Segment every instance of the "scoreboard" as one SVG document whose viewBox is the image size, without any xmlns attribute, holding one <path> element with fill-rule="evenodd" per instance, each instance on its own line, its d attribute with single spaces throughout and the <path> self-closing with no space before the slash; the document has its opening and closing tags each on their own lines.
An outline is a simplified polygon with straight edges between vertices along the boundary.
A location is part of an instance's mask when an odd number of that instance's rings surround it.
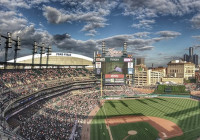
<svg viewBox="0 0 200 140">
<path fill-rule="evenodd" d="M 126 79 L 127 75 L 133 75 L 134 73 L 134 58 L 115 57 L 99 57 L 95 59 L 95 71 L 96 75 L 101 75 L 102 72 L 103 76 L 104 85 L 115 85 L 113 84 L 121 85 L 126 84 L 126 80 L 130 81 L 130 79 Z"/>
</svg>

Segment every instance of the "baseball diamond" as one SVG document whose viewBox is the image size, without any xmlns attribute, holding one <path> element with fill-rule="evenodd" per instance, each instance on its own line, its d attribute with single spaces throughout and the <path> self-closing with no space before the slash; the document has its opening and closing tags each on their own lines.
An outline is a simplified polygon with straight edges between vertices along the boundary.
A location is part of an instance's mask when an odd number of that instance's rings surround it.
<svg viewBox="0 0 200 140">
<path fill-rule="evenodd" d="M 90 140 L 121 140 L 125 138 L 128 140 L 130 139 L 143 140 L 150 139 L 154 140 L 159 138 L 163 139 L 178 140 L 196 140 L 200 135 L 200 103 L 197 101 L 189 99 L 177 98 L 146 98 L 144 99 L 122 100 L 107 100 L 100 109 L 92 120 L 90 132 Z M 136 135 L 129 135 L 128 132 L 132 130 L 132 131 L 136 131 Z"/>
</svg>

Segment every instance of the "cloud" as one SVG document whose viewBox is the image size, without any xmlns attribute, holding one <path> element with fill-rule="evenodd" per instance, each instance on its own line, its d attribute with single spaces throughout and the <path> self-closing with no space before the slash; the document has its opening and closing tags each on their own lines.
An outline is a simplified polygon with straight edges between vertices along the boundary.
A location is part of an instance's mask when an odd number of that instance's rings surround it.
<svg viewBox="0 0 200 140">
<path fill-rule="evenodd" d="M 158 17 L 163 16 L 182 16 L 188 14 L 199 13 L 200 11 L 200 1 L 190 0 L 123 0 L 123 3 L 120 4 L 120 9 L 121 7 L 124 11 L 123 14 L 127 16 L 133 16 L 133 18 L 139 20 L 139 22 L 140 23 L 136 24 L 134 22 L 133 27 L 138 28 L 142 27 L 142 25 L 140 22 L 144 20 L 152 20 Z M 200 27 L 199 18 L 199 14 L 196 14 L 191 20 L 192 24 L 193 22 L 193 27 L 198 28 Z M 151 27 L 152 24 L 148 24 L 147 28 Z"/>
<path fill-rule="evenodd" d="M 29 3 L 27 1 L 21 0 L 0 0 L 0 5 L 5 7 L 9 9 L 13 9 L 11 10 L 18 8 L 25 8 L 29 9 L 30 7 Z"/>
<path fill-rule="evenodd" d="M 4 35 L 8 34 L 6 33 L 8 32 L 12 33 L 12 37 L 15 38 L 17 37 L 15 36 L 19 36 L 21 37 L 21 41 L 23 45 L 22 47 L 32 49 L 32 45 L 34 40 L 38 42 L 43 42 L 49 44 L 51 43 L 51 35 L 46 31 L 45 30 L 41 30 L 35 29 L 35 28 L 34 24 L 30 24 L 23 16 L 18 16 L 22 14 L 18 13 L 17 13 L 13 11 L 0 11 L 0 33 Z M 48 43 L 49 41 L 50 43 Z"/>
<path fill-rule="evenodd" d="M 155 23 L 155 20 L 148 20 L 142 19 L 144 20 L 140 20 L 138 24 L 134 24 L 131 26 L 139 29 L 141 28 L 142 29 L 151 29 L 152 28 L 151 25 Z"/>
<path fill-rule="evenodd" d="M 192 36 L 192 38 L 200 39 L 200 35 L 195 35 L 197 36 Z"/>
<path fill-rule="evenodd" d="M 35 29 L 34 25 L 31 25 L 24 28 L 24 29 L 19 32 L 20 31 L 17 31 L 13 32 L 12 37 L 15 38 L 17 36 L 19 36 L 21 39 L 22 48 L 25 48 L 32 49 L 34 41 L 36 41 L 40 46 L 43 43 L 45 43 L 46 46 L 54 44 L 53 43 L 53 36 L 46 31 L 44 30 L 39 30 Z"/>
<path fill-rule="evenodd" d="M 145 46 L 143 47 L 135 49 L 141 51 L 150 50 L 154 49 L 154 46 Z"/>
<path fill-rule="evenodd" d="M 138 32 L 133 35 L 137 38 L 149 37 L 148 34 L 149 36 L 150 32 Z"/>
<path fill-rule="evenodd" d="M 152 38 L 146 39 L 142 38 L 138 38 L 135 36 L 143 36 L 145 37 L 151 33 L 148 32 L 138 32 L 140 33 L 130 34 L 117 35 L 101 39 L 95 40 L 88 40 L 84 41 L 80 40 L 77 40 L 73 38 L 69 35 L 68 34 L 54 35 L 53 40 L 54 40 L 54 44 L 59 48 L 64 50 L 71 51 L 83 54 L 91 57 L 94 51 L 101 51 L 102 40 L 103 41 L 105 41 L 106 49 L 110 48 L 114 48 L 117 50 L 122 50 L 122 49 L 124 42 L 127 42 L 129 52 L 133 52 L 137 53 L 139 51 L 149 51 L 153 49 L 154 49 L 153 43 L 164 40 L 167 38 L 172 39 L 172 35 L 163 37 L 160 37 L 159 41 L 157 38 Z M 81 53 L 80 51 L 81 49 Z"/>
<path fill-rule="evenodd" d="M 8 32 L 11 32 L 22 29 L 23 28 L 28 24 L 28 21 L 24 18 L 20 16 L 17 16 L 21 14 L 19 13 L 17 13 L 13 11 L 0 11 L 0 32 L 4 34 Z"/>
<path fill-rule="evenodd" d="M 60 24 L 58 23 L 68 22 L 81 21 L 86 23 L 81 30 L 82 31 L 90 32 L 86 34 L 89 35 L 93 36 L 97 33 L 96 29 L 98 28 L 102 28 L 109 24 L 106 23 L 107 19 L 104 17 L 110 14 L 110 11 L 108 10 L 101 9 L 101 8 L 96 11 L 83 12 L 79 11 L 74 13 L 66 12 L 68 11 L 59 10 L 55 8 L 48 6 L 44 6 L 43 10 L 43 14 L 49 23 Z"/>
<path fill-rule="evenodd" d="M 192 27 L 198 29 L 200 29 L 200 13 L 192 17 L 192 19 L 190 20 L 192 24 Z"/>
<path fill-rule="evenodd" d="M 63 34 L 64 35 L 60 35 L 56 34 L 58 35 L 54 35 L 54 44 L 59 48 L 63 50 L 71 51 L 75 53 L 78 53 L 84 55 L 89 56 L 91 57 L 94 51 L 100 51 L 100 48 L 98 48 L 96 41 L 92 40 L 82 41 L 83 40 L 78 40 L 74 39 L 67 35 Z"/>
<path fill-rule="evenodd" d="M 69 19 L 70 21 L 73 16 L 74 15 L 70 15 L 64 14 L 60 11 L 55 8 L 48 6 L 44 6 L 43 11 L 44 11 L 43 14 L 46 18 L 49 23 L 53 23 L 56 24 L 64 22 L 67 22 Z"/>
<path fill-rule="evenodd" d="M 195 11 L 199 11 L 200 6 L 200 2 L 199 1 L 189 0 L 178 0 L 174 1 L 168 0 L 124 0 L 124 2 L 121 6 L 121 7 L 124 6 L 124 14 L 127 15 L 133 15 L 140 19 L 141 18 L 149 18 L 156 17 L 160 15 L 167 15 L 180 16 L 186 14 L 191 13 Z"/>
<path fill-rule="evenodd" d="M 181 33 L 173 31 L 160 31 L 155 34 L 157 34 L 161 36 L 161 38 L 166 38 L 166 39 L 170 38 L 174 38 L 181 35 Z M 159 39 L 158 37 L 157 39 Z"/>
</svg>

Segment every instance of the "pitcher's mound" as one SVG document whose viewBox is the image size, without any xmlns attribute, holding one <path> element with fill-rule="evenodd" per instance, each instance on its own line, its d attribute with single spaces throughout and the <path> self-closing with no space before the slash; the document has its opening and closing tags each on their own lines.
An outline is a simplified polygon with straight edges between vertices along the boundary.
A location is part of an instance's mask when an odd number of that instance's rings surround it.
<svg viewBox="0 0 200 140">
<path fill-rule="evenodd" d="M 137 131 L 133 130 L 128 131 L 128 134 L 131 135 L 136 135 L 137 133 Z"/>
</svg>

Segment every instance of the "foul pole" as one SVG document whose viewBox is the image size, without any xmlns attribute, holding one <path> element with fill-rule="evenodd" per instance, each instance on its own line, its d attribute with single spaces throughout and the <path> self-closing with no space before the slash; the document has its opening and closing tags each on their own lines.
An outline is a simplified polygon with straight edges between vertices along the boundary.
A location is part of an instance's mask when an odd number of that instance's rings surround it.
<svg viewBox="0 0 200 140">
<path fill-rule="evenodd" d="M 102 71 L 101 74 L 101 99 L 102 97 L 102 93 L 103 85 L 102 80 L 103 82 L 102 77 Z"/>
</svg>

